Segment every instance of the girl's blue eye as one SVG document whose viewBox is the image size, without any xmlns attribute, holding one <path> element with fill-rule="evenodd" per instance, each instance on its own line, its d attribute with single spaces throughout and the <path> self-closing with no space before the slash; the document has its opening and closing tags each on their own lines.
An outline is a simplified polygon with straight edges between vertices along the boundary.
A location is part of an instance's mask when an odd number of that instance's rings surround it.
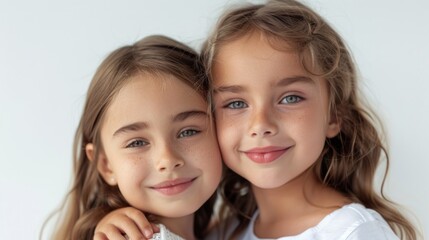
<svg viewBox="0 0 429 240">
<path fill-rule="evenodd" d="M 285 97 L 279 102 L 282 104 L 290 104 L 299 102 L 303 99 L 301 97 L 294 95 L 289 95 Z"/>
<path fill-rule="evenodd" d="M 226 108 L 235 109 L 239 109 L 248 107 L 248 106 L 245 102 L 241 101 L 236 101 L 232 102 L 226 105 Z"/>
<path fill-rule="evenodd" d="M 135 140 L 133 141 L 126 146 L 126 148 L 133 148 L 142 147 L 146 145 L 148 145 L 148 143 L 143 140 Z"/>
<path fill-rule="evenodd" d="M 189 137 L 197 134 L 201 131 L 199 131 L 192 129 L 189 129 L 185 130 L 179 133 L 178 137 L 180 138 Z"/>
</svg>

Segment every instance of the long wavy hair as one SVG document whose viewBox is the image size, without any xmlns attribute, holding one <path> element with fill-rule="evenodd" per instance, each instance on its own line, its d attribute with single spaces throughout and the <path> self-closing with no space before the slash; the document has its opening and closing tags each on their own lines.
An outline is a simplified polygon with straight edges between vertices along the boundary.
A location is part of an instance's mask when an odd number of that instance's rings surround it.
<svg viewBox="0 0 429 240">
<path fill-rule="evenodd" d="M 81 119 L 75 135 L 73 151 L 73 181 L 71 190 L 67 195 L 61 208 L 61 215 L 53 239 L 70 240 L 92 239 L 96 225 L 106 213 L 118 208 L 124 207 L 129 205 L 120 192 L 118 187 L 108 185 L 103 179 L 97 170 L 97 157 L 102 148 L 100 136 L 100 128 L 102 124 L 107 110 L 112 100 L 118 92 L 133 76 L 143 73 L 173 75 L 196 90 L 203 98 L 207 99 L 208 86 L 204 71 L 198 54 L 186 45 L 164 36 L 155 35 L 144 38 L 132 45 L 122 47 L 112 52 L 99 66 L 93 78 L 89 87 Z M 195 213 L 194 233 L 196 237 L 203 238 L 212 214 L 215 194 Z M 90 161 L 85 153 L 85 146 L 89 143 L 93 143 L 96 149 L 94 161 Z"/>
<path fill-rule="evenodd" d="M 320 182 L 342 193 L 353 201 L 373 209 L 382 215 L 398 236 L 404 239 L 416 239 L 417 233 L 413 226 L 397 208 L 395 204 L 384 196 L 383 187 L 389 165 L 389 159 L 386 147 L 383 141 L 382 126 L 378 118 L 369 108 L 365 107 L 358 95 L 358 84 L 355 64 L 344 42 L 337 32 L 320 16 L 308 7 L 299 2 L 292 0 L 278 0 L 259 5 L 248 5 L 232 10 L 221 17 L 215 29 L 203 46 L 202 55 L 209 81 L 213 81 L 211 70 L 220 48 L 230 42 L 256 31 L 264 36 L 274 48 L 288 51 L 278 42 L 284 42 L 286 46 L 291 46 L 299 54 L 301 62 L 305 70 L 311 74 L 321 76 L 328 81 L 329 97 L 329 105 L 331 113 L 339 119 L 341 124 L 341 131 L 336 137 L 326 140 L 325 146 L 317 162 L 312 166 Z M 221 212 L 224 218 L 238 217 L 239 223 L 232 236 L 236 236 L 244 230 L 257 207 L 248 181 L 231 170 L 227 170 L 219 188 L 225 202 Z M 379 161 L 385 159 L 386 167 L 380 189 L 374 189 L 374 178 Z"/>
</svg>

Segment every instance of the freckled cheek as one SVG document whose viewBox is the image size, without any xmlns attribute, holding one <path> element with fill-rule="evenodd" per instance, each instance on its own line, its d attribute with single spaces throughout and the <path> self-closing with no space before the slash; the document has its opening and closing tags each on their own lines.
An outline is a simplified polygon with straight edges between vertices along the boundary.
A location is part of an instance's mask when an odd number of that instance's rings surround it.
<svg viewBox="0 0 429 240">
<path fill-rule="evenodd" d="M 208 170 L 208 171 L 210 175 L 214 179 L 220 178 L 221 174 L 222 164 L 222 160 L 219 146 L 217 141 L 214 138 L 214 141 L 211 141 L 205 144 L 207 150 L 203 152 L 204 155 L 199 159 L 199 163 L 203 163 L 204 164 L 200 167 L 203 169 Z M 205 149 L 202 146 L 201 149 Z"/>
<path fill-rule="evenodd" d="M 132 181 L 136 181 L 136 182 L 144 179 L 147 177 L 149 172 L 153 171 L 153 167 L 150 161 L 150 160 L 142 158 L 143 157 L 135 157 L 137 158 L 124 160 L 121 165 L 118 166 L 121 173 L 122 177 L 126 179 L 130 179 Z"/>
<path fill-rule="evenodd" d="M 239 145 L 240 140 L 243 135 L 243 134 L 240 129 L 240 125 L 233 121 L 228 121 L 224 119 L 217 122 L 217 135 L 219 143 L 219 145 L 223 158 L 224 162 L 227 162 L 231 158 L 235 148 Z"/>
<path fill-rule="evenodd" d="M 201 167 L 207 167 L 207 165 L 213 166 L 221 162 L 220 153 L 218 143 L 214 136 L 208 136 L 202 140 L 192 144 L 187 147 L 188 151 L 184 152 L 183 150 L 184 155 L 182 157 L 187 160 L 189 164 L 196 164 L 195 166 L 202 164 L 204 165 Z"/>
</svg>

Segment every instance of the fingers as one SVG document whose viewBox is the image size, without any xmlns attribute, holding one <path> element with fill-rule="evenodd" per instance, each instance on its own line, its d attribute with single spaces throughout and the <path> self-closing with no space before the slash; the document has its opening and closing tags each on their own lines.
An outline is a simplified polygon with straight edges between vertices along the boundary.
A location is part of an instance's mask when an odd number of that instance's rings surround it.
<svg viewBox="0 0 429 240">
<path fill-rule="evenodd" d="M 153 223 L 150 223 L 153 231 L 155 233 L 159 233 L 160 232 L 160 228 L 158 227 L 159 226 Z"/>
<path fill-rule="evenodd" d="M 129 218 L 129 219 L 133 221 L 134 225 L 138 228 L 140 233 L 141 233 L 147 238 L 151 238 L 154 232 L 159 232 L 159 228 L 154 224 L 151 224 L 147 219 L 143 212 L 133 208 L 128 208 L 125 213 Z M 132 223 L 127 223 L 130 224 Z M 156 230 L 158 231 L 153 231 Z"/>
<path fill-rule="evenodd" d="M 104 216 L 102 220 L 97 224 L 94 235 L 94 240 L 121 240 L 130 239 L 134 240 L 147 239 L 151 238 L 154 232 L 151 223 L 149 223 L 143 212 L 134 208 L 128 207 L 115 210 Z"/>
<path fill-rule="evenodd" d="M 95 233 L 94 236 L 93 240 L 108 240 L 107 236 L 103 233 L 99 232 L 97 233 Z"/>
<path fill-rule="evenodd" d="M 94 236 L 94 240 L 125 240 L 127 239 L 120 228 L 117 226 L 113 224 L 106 224 L 99 228 L 96 228 Z M 145 239 L 140 237 L 138 238 L 134 238 L 137 239 Z"/>
</svg>

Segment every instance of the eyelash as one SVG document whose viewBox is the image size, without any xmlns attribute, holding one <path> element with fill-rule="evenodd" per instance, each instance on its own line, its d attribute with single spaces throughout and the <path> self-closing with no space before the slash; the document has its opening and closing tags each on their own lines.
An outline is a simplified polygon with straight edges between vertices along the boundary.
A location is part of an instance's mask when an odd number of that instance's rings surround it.
<svg viewBox="0 0 429 240">
<path fill-rule="evenodd" d="M 242 101 L 236 100 L 238 101 L 234 101 L 230 102 L 224 106 L 224 108 L 235 109 L 247 108 L 249 106 L 243 101 Z M 245 105 L 243 106 L 233 106 L 236 105 L 238 103 L 242 103 L 242 105 Z"/>
<path fill-rule="evenodd" d="M 190 137 L 195 135 L 201 132 L 201 131 L 193 129 L 188 129 L 181 131 L 178 135 L 177 137 L 179 138 Z M 188 133 L 191 132 L 191 134 Z M 187 133 L 189 134 L 186 134 Z M 184 135 L 185 134 L 187 135 Z"/>
<path fill-rule="evenodd" d="M 140 139 L 135 139 L 137 140 L 134 140 L 130 143 L 126 145 L 126 148 L 133 148 L 142 147 L 147 145 L 149 144 L 145 141 Z"/>
<path fill-rule="evenodd" d="M 303 98 L 297 95 L 288 95 L 284 97 L 280 100 L 279 104 L 280 103 L 281 104 L 293 104 L 301 102 L 303 99 Z M 285 99 L 289 99 L 288 102 L 284 103 L 283 103 L 283 99 L 284 101 Z M 293 100 L 290 102 L 289 103 L 290 99 L 291 98 L 295 99 Z"/>
</svg>

